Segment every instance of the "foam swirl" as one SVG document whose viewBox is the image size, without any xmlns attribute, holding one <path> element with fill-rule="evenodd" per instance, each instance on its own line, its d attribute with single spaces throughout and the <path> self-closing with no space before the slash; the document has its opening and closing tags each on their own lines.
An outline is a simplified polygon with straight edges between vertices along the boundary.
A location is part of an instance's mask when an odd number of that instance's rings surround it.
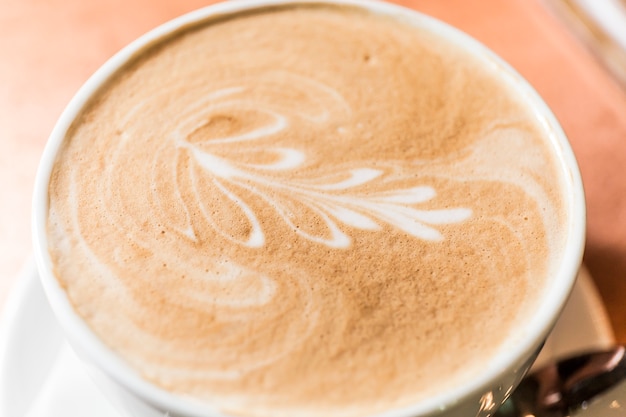
<svg viewBox="0 0 626 417">
<path fill-rule="evenodd" d="M 291 178 L 291 172 L 307 163 L 305 151 L 293 148 L 264 146 L 262 140 L 285 131 L 289 132 L 290 122 L 301 123 L 297 118 L 317 124 L 327 123 L 331 114 L 335 117 L 340 113 L 350 113 L 350 108 L 338 92 L 318 82 L 293 74 L 283 72 L 271 73 L 260 79 L 247 80 L 260 95 L 250 98 L 252 87 L 243 85 L 207 92 L 195 92 L 196 101 L 185 102 L 186 111 L 179 118 L 169 122 L 171 132 L 165 129 L 159 133 L 172 140 L 176 153 L 189 153 L 193 161 L 187 168 L 196 196 L 202 195 L 200 187 L 211 187 L 224 198 L 233 203 L 233 207 L 250 227 L 246 236 L 233 236 L 233 231 L 226 225 L 222 225 L 200 201 L 205 219 L 222 237 L 250 247 L 261 247 L 265 242 L 265 234 L 258 216 L 236 189 L 245 189 L 253 198 L 265 200 L 292 230 L 304 238 L 333 247 L 348 248 L 352 239 L 338 224 L 365 230 L 381 230 L 377 221 L 389 223 L 411 235 L 425 240 L 441 240 L 443 235 L 429 225 L 452 223 L 464 220 L 471 214 L 471 209 L 420 210 L 407 206 L 425 202 L 436 196 L 433 187 L 419 186 L 401 190 L 385 190 L 379 193 L 367 195 L 349 192 L 353 189 L 377 181 L 385 181 L 384 171 L 365 167 L 332 174 L 334 182 L 324 183 L 322 178 Z M 325 224 L 328 237 L 307 232 L 299 228 L 296 223 L 308 222 L 308 218 L 295 218 L 285 200 L 302 205 Z M 133 117 L 120 127 L 127 136 L 134 137 L 133 118 L 148 118 L 151 109 L 144 109 L 147 102 L 159 102 L 158 97 L 152 97 L 131 111 Z M 297 109 L 281 107 L 281 94 L 276 93 L 291 91 L 302 94 L 309 102 L 299 101 Z M 249 131 L 236 130 L 225 136 L 219 129 L 218 124 L 236 123 L 249 129 Z M 258 162 L 241 162 L 238 157 L 247 159 L 249 155 L 267 158 Z M 193 238 L 193 226 L 189 224 L 184 227 Z M 158 95 L 168 96 L 172 93 L 166 89 Z M 236 155 L 231 156 L 232 148 L 237 150 Z M 172 150 L 168 149 L 165 154 L 170 157 Z M 167 195 L 161 200 L 170 201 Z M 262 120 L 257 126 L 255 120 Z"/>
<path fill-rule="evenodd" d="M 96 333 L 145 377 L 164 388 L 205 401 L 232 413 L 256 416 L 358 416 L 410 404 L 471 376 L 508 341 L 506 330 L 531 310 L 535 299 L 562 245 L 563 206 L 555 160 L 543 130 L 532 114 L 493 69 L 429 33 L 355 10 L 309 6 L 249 14 L 185 31 L 134 60 L 97 95 L 69 132 L 51 178 L 48 229 L 55 272 L 74 305 Z M 488 327 L 503 340 L 474 337 Z"/>
</svg>

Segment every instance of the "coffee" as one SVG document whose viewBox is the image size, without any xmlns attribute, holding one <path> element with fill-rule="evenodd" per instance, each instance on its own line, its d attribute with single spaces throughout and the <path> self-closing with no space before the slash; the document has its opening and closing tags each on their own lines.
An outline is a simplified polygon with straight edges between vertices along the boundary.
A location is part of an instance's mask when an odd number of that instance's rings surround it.
<svg viewBox="0 0 626 417">
<path fill-rule="evenodd" d="M 476 57 L 428 30 L 351 7 L 309 6 L 275 7 L 218 18 L 184 30 L 149 48 L 130 62 L 97 93 L 71 127 L 56 162 L 49 187 L 48 235 L 55 274 L 77 311 L 100 338 L 148 380 L 172 392 L 204 401 L 230 414 L 255 416 L 363 416 L 416 403 L 476 376 L 489 361 L 516 339 L 513 329 L 523 327 L 561 255 L 567 217 L 556 156 L 547 131 L 498 65 Z"/>
</svg>

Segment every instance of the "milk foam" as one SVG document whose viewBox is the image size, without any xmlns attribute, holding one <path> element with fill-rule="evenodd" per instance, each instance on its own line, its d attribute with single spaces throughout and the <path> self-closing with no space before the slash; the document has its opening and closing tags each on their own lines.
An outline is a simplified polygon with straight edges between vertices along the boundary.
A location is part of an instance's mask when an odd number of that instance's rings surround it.
<svg viewBox="0 0 626 417">
<path fill-rule="evenodd" d="M 523 323 L 563 245 L 564 210 L 555 160 L 542 127 L 493 69 L 425 31 L 354 10 L 311 6 L 255 13 L 188 30 L 134 60 L 101 91 L 70 130 L 51 179 L 48 231 L 56 274 L 75 307 L 94 331 L 144 377 L 171 391 L 196 398 L 240 416 L 360 416 L 414 403 L 470 377 L 505 344 L 511 327 Z"/>
</svg>

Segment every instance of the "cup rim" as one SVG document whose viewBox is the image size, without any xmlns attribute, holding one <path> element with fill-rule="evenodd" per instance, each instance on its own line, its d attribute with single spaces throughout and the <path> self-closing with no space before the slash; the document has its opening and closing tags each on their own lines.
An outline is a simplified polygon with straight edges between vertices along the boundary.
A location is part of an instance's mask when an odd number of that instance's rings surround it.
<svg viewBox="0 0 626 417">
<path fill-rule="evenodd" d="M 48 185 L 56 156 L 72 123 L 93 95 L 115 74 L 136 56 L 151 46 L 188 27 L 209 22 L 218 16 L 236 14 L 243 11 L 301 4 L 335 4 L 361 7 L 372 12 L 390 16 L 431 31 L 471 51 L 474 55 L 496 67 L 509 84 L 524 97 L 523 101 L 534 110 L 550 139 L 559 167 L 564 177 L 564 192 L 568 214 L 567 239 L 556 275 L 545 289 L 544 296 L 516 346 L 507 352 L 500 352 L 483 373 L 467 383 L 409 406 L 379 414 L 378 417 L 424 416 L 438 413 L 474 395 L 479 395 L 501 376 L 503 369 L 510 370 L 525 358 L 532 356 L 551 330 L 573 287 L 584 249 L 586 212 L 583 186 L 576 159 L 566 136 L 554 115 L 539 95 L 522 76 L 501 58 L 481 43 L 463 32 L 439 20 L 415 10 L 389 3 L 367 0 L 239 0 L 234 2 L 215 3 L 188 13 L 162 24 L 136 39 L 106 61 L 82 86 L 71 100 L 59 118 L 46 144 L 36 175 L 32 211 L 32 233 L 35 258 L 42 283 L 48 299 L 70 343 L 84 359 L 94 364 L 108 376 L 143 400 L 162 408 L 185 415 L 224 417 L 228 416 L 215 407 L 171 393 L 143 379 L 99 339 L 73 308 L 66 294 L 56 278 L 48 250 L 46 227 L 49 200 Z"/>
</svg>

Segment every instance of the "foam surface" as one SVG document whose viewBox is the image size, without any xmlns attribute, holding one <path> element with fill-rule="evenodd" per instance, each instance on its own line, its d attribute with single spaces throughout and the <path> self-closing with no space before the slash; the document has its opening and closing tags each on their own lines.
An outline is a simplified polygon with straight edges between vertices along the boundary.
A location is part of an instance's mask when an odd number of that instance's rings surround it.
<svg viewBox="0 0 626 417">
<path fill-rule="evenodd" d="M 423 30 L 348 9 L 312 7 L 251 14 L 190 30 L 150 50 L 126 68 L 92 102 L 71 129 L 51 178 L 48 232 L 57 276 L 76 308 L 97 334 L 145 377 L 174 392 L 193 396 L 236 414 L 256 416 L 359 416 L 413 403 L 473 376 L 499 350 L 513 325 L 522 325 L 562 247 L 565 216 L 557 171 L 546 136 L 530 112 L 498 77 L 498 72 Z"/>
</svg>

